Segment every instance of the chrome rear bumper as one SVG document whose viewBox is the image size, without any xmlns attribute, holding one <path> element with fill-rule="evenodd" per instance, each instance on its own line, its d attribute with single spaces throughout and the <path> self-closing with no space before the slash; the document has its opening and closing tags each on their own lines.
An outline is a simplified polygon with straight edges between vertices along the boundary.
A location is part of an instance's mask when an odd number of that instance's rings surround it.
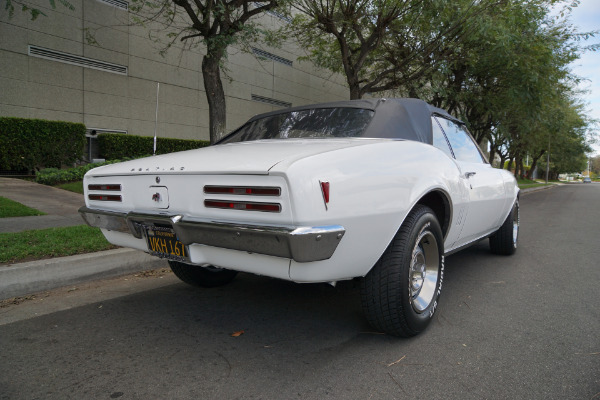
<svg viewBox="0 0 600 400">
<path fill-rule="evenodd" d="M 313 227 L 263 226 L 199 220 L 184 217 L 180 215 L 166 215 L 146 214 L 130 212 L 124 213 L 91 209 L 84 206 L 79 209 L 80 214 L 88 225 L 104 229 L 128 233 L 139 239 L 144 237 L 144 231 L 143 226 L 161 225 L 172 226 L 179 240 L 185 245 L 199 244 L 293 259 L 298 262 L 309 262 L 329 259 L 333 254 L 346 231 L 342 226 L 336 225 Z"/>
</svg>

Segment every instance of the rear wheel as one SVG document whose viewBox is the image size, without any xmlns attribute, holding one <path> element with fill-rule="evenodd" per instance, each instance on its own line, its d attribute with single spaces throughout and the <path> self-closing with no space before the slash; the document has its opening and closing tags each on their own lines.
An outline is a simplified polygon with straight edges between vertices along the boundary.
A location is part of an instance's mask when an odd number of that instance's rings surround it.
<svg viewBox="0 0 600 400">
<path fill-rule="evenodd" d="M 442 284 L 444 267 L 442 231 L 432 209 L 418 204 L 409 214 L 398 232 L 384 253 L 369 273 L 363 279 L 361 285 L 361 302 L 368 321 L 376 329 L 395 336 L 408 337 L 419 334 L 427 327 L 436 310 Z"/>
<path fill-rule="evenodd" d="M 202 266 L 186 264 L 178 261 L 169 260 L 168 263 L 173 272 L 178 278 L 184 282 L 195 286 L 206 287 L 217 287 L 227 284 L 233 280 L 237 274 L 237 271 L 230 270 L 211 266 Z"/>
<path fill-rule="evenodd" d="M 502 255 L 510 255 L 514 254 L 517 248 L 518 237 L 520 218 L 519 202 L 517 200 L 502 226 L 489 238 L 490 248 L 492 253 Z"/>
</svg>

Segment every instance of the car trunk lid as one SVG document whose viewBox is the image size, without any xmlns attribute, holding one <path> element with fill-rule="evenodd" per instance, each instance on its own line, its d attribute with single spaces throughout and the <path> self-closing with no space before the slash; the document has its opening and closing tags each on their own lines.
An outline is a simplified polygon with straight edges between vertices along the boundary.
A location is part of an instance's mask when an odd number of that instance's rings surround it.
<svg viewBox="0 0 600 400">
<path fill-rule="evenodd" d="M 265 140 L 227 144 L 140 159 L 112 165 L 103 166 L 90 171 L 90 176 L 123 175 L 165 174 L 231 174 L 266 175 L 272 167 L 283 161 L 290 163 L 303 158 L 340 149 L 364 145 L 381 140 L 373 139 L 289 139 L 285 140 Z"/>
</svg>

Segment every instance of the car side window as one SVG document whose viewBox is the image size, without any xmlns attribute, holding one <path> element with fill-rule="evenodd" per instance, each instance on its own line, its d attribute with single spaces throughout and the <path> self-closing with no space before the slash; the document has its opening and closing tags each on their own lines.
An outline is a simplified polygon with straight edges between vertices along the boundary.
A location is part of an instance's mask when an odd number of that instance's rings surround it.
<svg viewBox="0 0 600 400">
<path fill-rule="evenodd" d="M 450 148 L 447 140 L 439 124 L 436 119 L 432 116 L 433 143 L 432 145 L 446 153 L 450 158 L 455 158 Z"/>
<path fill-rule="evenodd" d="M 453 153 L 457 160 L 461 161 L 477 163 L 483 163 L 485 162 L 477 146 L 465 128 L 447 119 L 439 117 L 434 117 L 440 124 L 450 144 Z"/>
</svg>

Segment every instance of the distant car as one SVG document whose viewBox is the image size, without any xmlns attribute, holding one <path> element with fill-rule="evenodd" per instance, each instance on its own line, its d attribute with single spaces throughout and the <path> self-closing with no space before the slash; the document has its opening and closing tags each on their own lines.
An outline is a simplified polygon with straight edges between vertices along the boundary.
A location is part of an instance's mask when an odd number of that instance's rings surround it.
<svg viewBox="0 0 600 400">
<path fill-rule="evenodd" d="M 79 211 L 89 225 L 99 227 L 111 243 L 140 250 L 167 259 L 175 275 L 187 283 L 207 287 L 227 284 L 241 271 L 298 282 L 329 282 L 361 278 L 361 304 L 372 327 L 392 335 L 413 336 L 424 330 L 435 313 L 443 284 L 445 256 L 488 237 L 493 254 L 513 254 L 517 246 L 519 223 L 519 189 L 511 172 L 491 167 L 461 121 L 417 99 L 368 99 L 295 107 L 256 116 L 212 147 L 141 159 L 92 169 L 84 178 L 86 206 Z"/>
<path fill-rule="evenodd" d="M 592 183 L 592 182 L 591 178 L 587 177 L 586 176 L 583 180 L 583 183 Z"/>
</svg>

